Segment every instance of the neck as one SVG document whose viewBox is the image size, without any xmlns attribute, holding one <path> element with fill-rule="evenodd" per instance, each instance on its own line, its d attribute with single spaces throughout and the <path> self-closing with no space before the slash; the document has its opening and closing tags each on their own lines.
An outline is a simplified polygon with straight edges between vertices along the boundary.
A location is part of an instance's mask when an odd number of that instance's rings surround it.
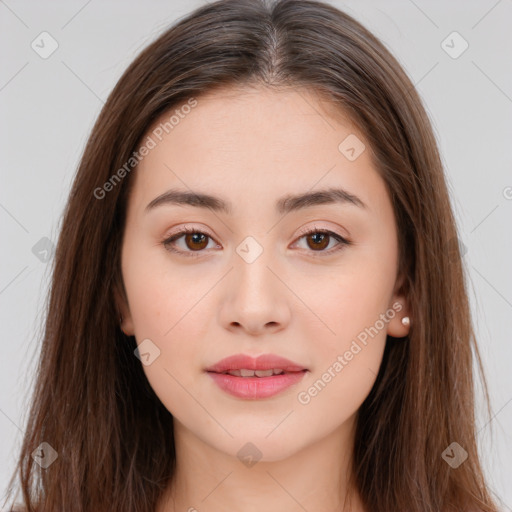
<svg viewBox="0 0 512 512">
<path fill-rule="evenodd" d="M 285 459 L 273 460 L 264 456 L 253 465 L 242 463 L 238 457 L 229 455 L 203 442 L 176 420 L 174 426 L 176 453 L 176 470 L 171 485 L 157 508 L 157 512 L 174 512 L 178 511 L 199 512 L 220 512 L 238 510 L 253 512 L 264 510 L 268 512 L 299 512 L 321 510 L 352 512 L 365 512 L 357 492 L 349 487 L 349 477 L 351 469 L 354 425 L 353 417 L 330 434 L 296 451 Z"/>
</svg>

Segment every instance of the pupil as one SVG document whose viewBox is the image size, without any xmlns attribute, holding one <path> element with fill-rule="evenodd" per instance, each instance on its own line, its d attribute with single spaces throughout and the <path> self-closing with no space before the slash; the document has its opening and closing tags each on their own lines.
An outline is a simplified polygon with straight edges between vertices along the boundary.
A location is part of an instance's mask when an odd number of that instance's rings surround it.
<svg viewBox="0 0 512 512">
<path fill-rule="evenodd" d="M 206 237 L 204 234 L 198 233 L 193 233 L 188 235 L 190 243 L 193 245 L 196 245 L 196 247 L 192 247 L 192 249 L 200 249 L 204 247 L 200 244 L 204 245 L 204 241 Z M 197 244 L 201 245 L 199 246 L 201 247 L 197 247 Z"/>
<path fill-rule="evenodd" d="M 317 233 L 310 235 L 313 241 L 313 245 L 315 249 L 321 248 L 322 249 L 326 247 L 326 245 L 325 241 L 328 240 L 329 235 L 322 233 Z"/>
</svg>

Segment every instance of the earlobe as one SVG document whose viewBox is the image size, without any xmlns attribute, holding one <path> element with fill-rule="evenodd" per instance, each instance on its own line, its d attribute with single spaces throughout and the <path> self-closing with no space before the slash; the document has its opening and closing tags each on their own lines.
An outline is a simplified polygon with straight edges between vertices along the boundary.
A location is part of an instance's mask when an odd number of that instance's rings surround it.
<svg viewBox="0 0 512 512">
<path fill-rule="evenodd" d="M 116 307 L 119 314 L 116 320 L 117 321 L 122 332 L 127 336 L 134 336 L 134 331 L 133 324 L 129 308 L 119 289 L 118 285 L 114 283 L 113 289 Z"/>
<path fill-rule="evenodd" d="M 395 313 L 389 315 L 390 320 L 387 327 L 387 334 L 396 338 L 402 338 L 408 335 L 410 331 L 410 327 L 413 321 L 409 303 L 406 282 L 406 277 L 403 272 L 399 272 L 395 284 L 393 296 L 389 304 L 389 311 Z"/>
<path fill-rule="evenodd" d="M 410 313 L 410 309 L 406 298 L 402 295 L 398 296 L 394 296 L 389 308 L 395 312 L 394 316 L 390 320 L 387 329 L 387 334 L 393 337 L 400 338 L 407 336 L 409 333 L 412 321 Z"/>
<path fill-rule="evenodd" d="M 405 276 L 400 274 L 395 284 L 395 290 L 391 301 L 390 306 L 395 312 L 394 316 L 390 321 L 388 325 L 387 334 L 396 338 L 403 338 L 409 334 L 412 321 L 410 307 L 406 291 L 404 286 Z"/>
<path fill-rule="evenodd" d="M 126 327 L 124 327 L 127 323 L 123 317 L 121 316 L 119 319 L 119 326 L 121 330 L 125 336 L 133 336 L 133 330 L 131 329 L 127 330 L 129 329 Z"/>
</svg>

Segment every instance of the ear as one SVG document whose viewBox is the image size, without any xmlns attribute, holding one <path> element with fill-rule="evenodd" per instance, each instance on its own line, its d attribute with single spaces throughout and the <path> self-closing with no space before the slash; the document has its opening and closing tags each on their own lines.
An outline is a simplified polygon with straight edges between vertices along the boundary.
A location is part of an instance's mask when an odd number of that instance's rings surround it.
<svg viewBox="0 0 512 512">
<path fill-rule="evenodd" d="M 114 297 L 117 310 L 122 320 L 117 319 L 120 323 L 120 328 L 126 336 L 134 336 L 134 327 L 129 307 L 124 290 L 119 289 L 123 286 L 117 281 L 114 282 L 113 289 Z"/>
<path fill-rule="evenodd" d="M 388 323 L 387 330 L 387 334 L 396 338 L 401 338 L 407 336 L 410 330 L 410 325 L 413 320 L 411 316 L 411 310 L 407 294 L 403 285 L 405 280 L 402 274 L 397 280 L 394 292 L 388 306 L 389 309 L 395 312 L 394 316 Z M 409 324 L 404 325 L 401 320 L 405 317 L 409 317 Z"/>
</svg>

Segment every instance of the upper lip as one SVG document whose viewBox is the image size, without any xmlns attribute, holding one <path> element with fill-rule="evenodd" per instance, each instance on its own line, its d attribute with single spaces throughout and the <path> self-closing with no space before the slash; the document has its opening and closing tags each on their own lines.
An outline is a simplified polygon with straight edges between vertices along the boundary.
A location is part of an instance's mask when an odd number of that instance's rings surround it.
<svg viewBox="0 0 512 512">
<path fill-rule="evenodd" d="M 235 354 L 219 361 L 206 369 L 206 371 L 220 373 L 232 370 L 248 369 L 251 370 L 258 370 L 281 369 L 288 372 L 307 370 L 303 366 L 288 359 L 272 354 L 263 354 L 257 357 L 253 357 L 245 354 Z"/>
</svg>

